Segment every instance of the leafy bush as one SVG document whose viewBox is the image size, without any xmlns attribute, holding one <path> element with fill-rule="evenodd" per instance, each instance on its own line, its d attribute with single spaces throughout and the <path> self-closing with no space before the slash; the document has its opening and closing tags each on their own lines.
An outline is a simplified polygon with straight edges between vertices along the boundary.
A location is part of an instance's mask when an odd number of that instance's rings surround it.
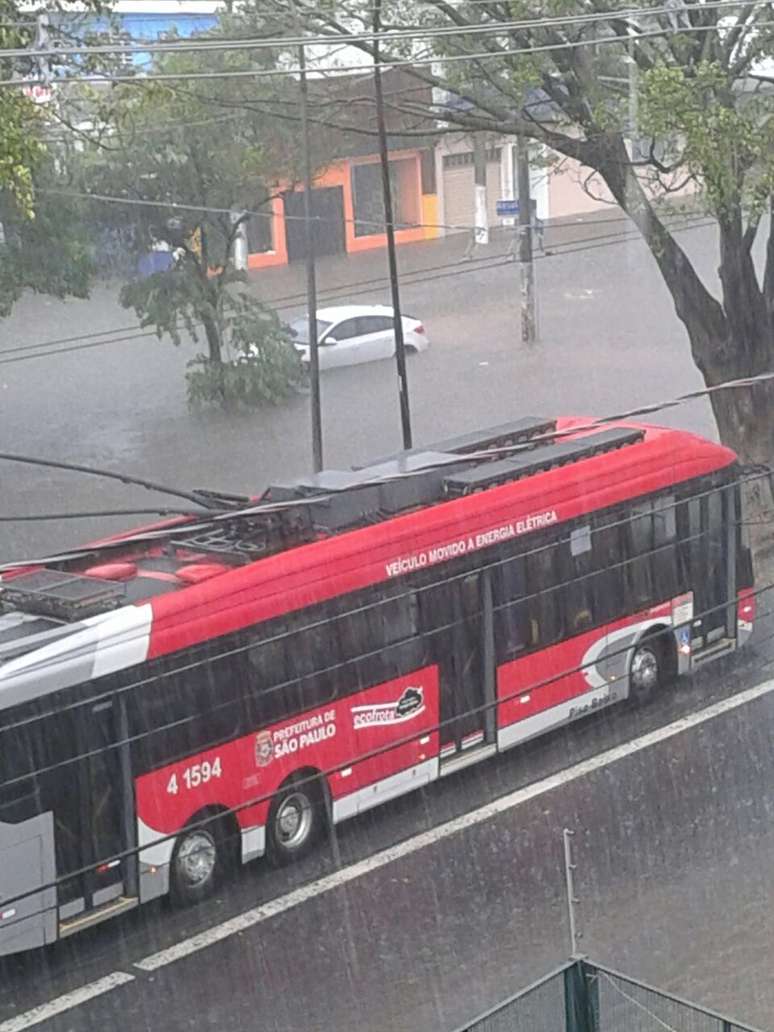
<svg viewBox="0 0 774 1032">
<path fill-rule="evenodd" d="M 224 336 L 228 342 L 226 354 L 221 362 L 213 362 L 207 355 L 199 354 L 189 362 L 186 376 L 189 402 L 194 406 L 217 405 L 228 408 L 243 406 L 256 407 L 266 404 L 278 404 L 306 384 L 308 375 L 276 313 L 253 298 L 241 294 L 229 298 L 229 311 Z"/>
</svg>

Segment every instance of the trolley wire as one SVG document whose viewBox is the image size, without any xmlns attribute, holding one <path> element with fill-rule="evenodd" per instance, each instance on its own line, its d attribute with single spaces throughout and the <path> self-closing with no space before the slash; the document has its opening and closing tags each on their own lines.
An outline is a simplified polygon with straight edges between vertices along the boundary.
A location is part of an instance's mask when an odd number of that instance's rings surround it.
<svg viewBox="0 0 774 1032">
<path fill-rule="evenodd" d="M 674 15 L 674 7 L 667 5 L 650 8 L 641 7 L 546 17 L 535 19 L 517 19 L 430 26 L 413 26 L 406 28 L 391 28 L 381 31 L 322 33 L 318 35 L 295 35 L 247 37 L 198 36 L 175 41 L 68 45 L 49 48 L 41 47 L 0 48 L 0 59 L 57 57 L 83 55 L 117 55 L 137 53 L 197 53 L 214 51 L 279 49 L 312 46 L 338 46 L 385 41 L 389 43 L 461 36 L 483 36 L 594 24 L 601 22 L 623 22 L 640 15 L 651 17 Z M 740 0 L 702 0 L 701 11 L 726 9 L 738 12 Z M 769 8 L 769 0 L 747 0 L 755 8 Z M 618 42 L 637 41 L 644 33 L 639 36 L 617 37 Z M 716 30 L 724 27 L 716 24 L 709 27 Z M 306 13 L 315 14 L 314 8 L 307 8 Z M 696 27 L 684 26 L 680 31 Z"/>
<path fill-rule="evenodd" d="M 46 459 L 9 452 L 0 452 L 0 460 L 22 464 L 62 470 L 116 480 L 131 486 L 140 486 L 148 490 L 183 498 L 203 509 L 211 509 L 212 505 L 206 492 L 201 493 L 186 491 L 133 475 L 100 468 L 56 460 Z"/>
<path fill-rule="evenodd" d="M 160 835 L 149 842 L 134 846 L 56 877 L 39 886 L 3 900 L 5 910 L 35 894 L 56 888 L 70 881 L 96 871 L 105 864 L 137 857 L 144 851 L 161 845 L 174 843 L 181 833 L 221 826 L 226 818 L 236 818 L 240 813 L 271 801 L 277 791 L 271 791 L 189 822 L 182 828 L 173 833 Z M 509 695 L 471 708 L 465 712 L 393 742 L 300 778 L 294 782 L 295 786 L 319 786 L 320 782 L 356 764 L 377 758 L 414 742 L 430 733 L 439 733 L 444 727 L 473 716 L 480 716 L 522 696 L 549 685 L 572 674 L 580 673 L 594 666 L 596 661 L 578 665 L 535 683 L 521 686 Z M 85 760 L 100 753 L 124 746 L 132 739 L 126 740 L 91 751 L 57 766 Z M 695 614 L 692 619 L 702 618 L 720 609 L 728 609 L 730 605 L 736 606 L 736 599 Z M 606 660 L 630 653 L 633 646 L 629 645 L 606 653 Z M 773 582 L 755 590 L 751 594 L 756 597 L 774 588 Z M 629 677 L 628 671 L 608 682 L 608 688 Z M 665 636 L 674 632 L 674 626 L 658 633 Z M 3 925 L 9 928 L 13 923 L 12 919 Z M 156 863 L 156 869 L 167 865 Z M 49 773 L 50 768 L 36 774 Z M 45 907 L 44 912 L 55 908 L 53 907 Z M 230 743 L 221 743 L 221 749 Z M 172 766 L 174 760 L 163 766 Z M 26 781 L 34 775 L 27 774 Z M 300 713 L 298 719 L 304 719 Z"/>
<path fill-rule="evenodd" d="M 155 329 L 141 330 L 141 323 L 134 326 L 122 327 L 112 331 L 97 331 L 93 333 L 0 349 L 0 365 L 11 364 L 39 357 L 47 357 L 86 350 L 94 347 L 160 336 Z M 460 258 L 447 263 L 410 270 L 401 276 L 401 284 L 408 286 L 437 281 L 470 272 L 478 272 L 514 265 L 518 258 L 505 253 L 501 255 L 487 255 Z M 641 241 L 641 235 L 637 229 L 625 230 L 609 234 L 596 234 L 570 241 L 534 257 L 536 261 L 599 249 L 633 240 Z M 364 295 L 388 285 L 389 277 L 383 276 L 330 287 L 321 291 L 321 299 L 328 302 Z M 274 298 L 261 298 L 262 303 L 278 311 L 294 309 L 303 303 L 306 294 L 299 292 Z M 669 229 L 674 233 L 706 228 L 716 224 L 711 217 L 697 216 Z M 121 332 L 125 330 L 140 330 L 123 336 L 102 336 Z M 598 223 L 620 221 L 612 219 L 597 219 Z M 72 346 L 60 347 L 71 342 Z"/>
<path fill-rule="evenodd" d="M 613 45 L 628 47 L 635 43 L 667 37 L 674 32 L 670 29 L 660 29 L 640 33 L 636 36 L 611 36 L 520 47 L 504 47 L 471 53 L 446 55 L 418 56 L 409 59 L 385 58 L 379 63 L 381 68 L 416 68 L 426 66 L 473 63 L 487 60 L 535 54 L 570 51 L 590 47 L 598 48 Z M 139 75 L 124 75 L 107 73 L 61 76 L 54 81 L 58 87 L 84 83 L 132 83 L 140 85 L 150 82 L 260 79 L 301 75 L 300 67 L 287 68 L 230 70 L 226 71 L 152 72 Z M 18 87 L 39 84 L 51 85 L 48 79 L 28 77 L 23 80 L 16 78 L 0 79 L 0 87 Z M 318 71 L 319 75 L 331 74 L 372 72 L 372 66 L 359 64 Z M 679 35 L 727 31 L 726 27 L 716 24 L 681 27 Z M 774 25 L 774 21 L 757 21 L 754 26 L 756 30 Z M 343 36 L 341 42 L 346 42 L 348 38 Z"/>
<path fill-rule="evenodd" d="M 284 630 L 258 641 L 251 640 L 171 670 L 163 671 L 83 700 L 76 700 L 62 711 L 104 702 L 115 694 L 121 694 L 223 660 L 249 653 L 255 649 L 274 645 L 301 632 L 309 633 L 319 631 L 328 626 L 334 617 L 327 615 L 294 630 Z M 398 601 L 406 600 L 465 579 L 471 572 L 466 569 L 451 575 L 443 575 L 443 565 L 426 568 L 427 573 L 438 569 L 437 579 L 424 584 L 412 585 L 404 591 L 393 592 L 384 597 L 335 615 L 336 619 L 367 614 Z M 487 562 L 481 550 L 476 553 L 484 560 L 476 564 L 476 573 L 485 573 L 506 566 L 514 560 L 526 560 L 549 552 L 570 540 L 568 531 L 566 535 L 519 552 L 512 556 L 494 558 Z M 496 607 L 495 612 L 584 581 L 589 575 L 585 573 L 580 575 L 514 598 Z M 665 542 L 651 549 L 608 566 L 608 570 L 624 568 L 634 559 L 650 557 L 678 545 L 679 541 L 691 543 L 706 535 L 705 530 Z M 699 500 L 712 496 L 723 490 L 730 492 L 738 485 L 756 482 L 771 476 L 769 470 L 733 481 L 720 487 L 714 486 L 690 495 L 691 500 Z M 627 513 L 596 530 L 619 529 L 630 525 L 633 517 Z M 661 505 L 656 513 L 662 517 L 682 504 L 685 499 L 674 499 Z M 38 720 L 37 715 L 6 727 L 17 730 Z M 302 676 L 315 676 L 333 671 L 346 664 L 348 661 Z M 297 682 L 301 674 L 275 686 L 272 690 L 288 687 Z M 446 632 L 456 626 L 456 621 L 435 629 L 434 633 Z M 229 633 L 245 634 L 250 632 L 250 625 Z M 365 546 L 355 556 L 369 556 L 369 547 Z M 238 697 L 241 701 L 252 698 L 251 694 Z M 194 648 L 206 645 L 206 641 L 193 644 Z M 731 523 L 736 526 L 743 522 L 735 518 Z M 299 607 L 288 607 L 288 612 L 297 611 Z M 316 604 L 323 604 L 332 600 L 325 599 Z M 161 730 L 168 729 L 175 725 L 165 725 Z M 373 657 L 375 652 L 359 659 Z M 384 580 L 380 584 L 397 583 Z M 604 571 L 593 571 L 593 576 Z"/>
<path fill-rule="evenodd" d="M 597 429 L 606 423 L 623 421 L 675 407 L 723 391 L 750 387 L 774 380 L 774 371 L 722 382 L 718 384 L 690 391 L 671 399 L 638 406 L 625 412 L 593 418 L 584 423 L 534 436 L 527 442 L 511 445 L 496 446 L 480 451 L 465 453 L 464 457 L 452 452 L 442 459 L 431 461 L 412 471 L 404 471 L 368 478 L 351 486 L 308 497 L 279 502 L 260 500 L 256 504 L 213 515 L 207 522 L 188 525 L 188 532 L 210 529 L 221 522 L 252 516 L 313 506 L 339 495 L 359 490 L 369 484 L 380 484 L 420 477 L 430 470 L 465 461 L 486 460 L 498 455 L 506 456 L 529 450 L 540 444 Z M 0 572 L 24 565 L 34 565 L 73 560 L 92 553 L 93 549 L 83 549 L 52 556 L 0 564 Z M 117 541 L 108 541 L 99 547 L 105 550 L 158 539 L 169 532 L 162 530 L 152 530 L 126 536 Z M 765 477 L 774 472 L 766 466 Z M 115 479 L 121 479 L 120 474 L 114 474 Z M 196 497 L 188 494 L 189 500 Z"/>
</svg>

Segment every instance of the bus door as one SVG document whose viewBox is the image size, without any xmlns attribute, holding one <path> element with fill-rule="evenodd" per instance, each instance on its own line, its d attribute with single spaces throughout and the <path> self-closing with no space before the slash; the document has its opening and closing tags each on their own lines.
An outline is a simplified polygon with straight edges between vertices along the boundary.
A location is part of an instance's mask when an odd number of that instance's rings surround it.
<svg viewBox="0 0 774 1032">
<path fill-rule="evenodd" d="M 80 730 L 86 759 L 82 766 L 83 794 L 81 810 L 85 866 L 89 868 L 83 878 L 87 910 L 103 906 L 128 894 L 135 895 L 136 856 L 117 859 L 118 854 L 131 849 L 134 844 L 131 815 L 132 803 L 132 787 L 125 722 L 121 718 L 118 701 L 107 699 L 87 707 L 84 712 L 85 721 Z"/>
<path fill-rule="evenodd" d="M 733 569 L 734 534 L 729 534 L 729 505 L 734 501 L 727 490 L 716 490 L 701 497 L 688 500 L 688 520 L 690 571 L 690 583 L 694 596 L 694 616 L 692 632 L 692 651 L 698 652 L 729 636 L 729 604 L 733 608 L 733 591 L 730 591 L 729 570 Z"/>
<path fill-rule="evenodd" d="M 52 802 L 57 863 L 60 934 L 67 934 L 89 924 L 92 912 L 101 908 L 121 908 L 127 895 L 136 895 L 136 858 L 120 859 L 116 856 L 131 848 L 135 841 L 131 828 L 131 782 L 125 731 L 117 702 L 109 699 L 80 706 L 75 717 L 64 715 L 78 758 L 68 763 L 49 785 L 49 796 Z"/>
<path fill-rule="evenodd" d="M 446 625 L 438 636 L 437 644 L 440 672 L 441 760 L 450 760 L 486 744 L 494 742 L 494 709 L 486 704 L 494 700 L 493 677 L 488 675 L 493 670 L 492 640 L 491 598 L 488 575 L 472 573 L 446 583 L 441 589 L 445 593 L 444 605 L 435 612 L 435 620 L 445 619 Z"/>
</svg>

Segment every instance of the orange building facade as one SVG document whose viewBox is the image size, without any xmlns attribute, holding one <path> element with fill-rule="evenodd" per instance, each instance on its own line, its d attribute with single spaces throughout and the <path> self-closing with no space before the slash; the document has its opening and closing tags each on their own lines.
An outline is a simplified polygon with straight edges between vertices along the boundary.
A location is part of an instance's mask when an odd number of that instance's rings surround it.
<svg viewBox="0 0 774 1032">
<path fill-rule="evenodd" d="M 350 254 L 386 246 L 380 163 L 376 154 L 343 159 L 331 165 L 315 179 L 312 200 L 314 247 L 316 256 L 344 253 Z M 431 149 L 409 149 L 390 151 L 390 163 L 396 243 L 402 244 L 431 239 L 440 235 L 434 157 Z M 282 184 L 278 184 L 269 217 L 259 226 L 248 227 L 248 268 L 257 269 L 281 265 L 304 258 L 306 251 L 306 239 L 303 215 L 303 188 L 297 187 L 282 191 Z"/>
</svg>

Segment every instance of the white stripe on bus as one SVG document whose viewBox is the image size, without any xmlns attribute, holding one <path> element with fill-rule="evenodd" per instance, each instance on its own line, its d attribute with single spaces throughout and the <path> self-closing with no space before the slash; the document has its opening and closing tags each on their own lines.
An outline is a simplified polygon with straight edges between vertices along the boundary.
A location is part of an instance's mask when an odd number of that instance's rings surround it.
<svg viewBox="0 0 774 1032">
<path fill-rule="evenodd" d="M 621 745 L 614 747 L 558 773 L 510 793 L 477 809 L 420 834 L 262 905 L 251 909 L 136 962 L 135 967 L 144 971 L 153 971 L 187 957 L 296 907 L 432 845 L 603 768 L 748 704 L 774 692 L 774 680 L 769 680 Z M 0 1023 L 0 1032 L 21 1032 L 134 980 L 134 976 L 124 972 L 115 972 L 96 981 Z"/>
<path fill-rule="evenodd" d="M 568 768 L 510 793 L 463 815 L 370 856 L 360 861 L 225 921 L 136 962 L 135 966 L 144 971 L 153 971 L 187 957 L 353 881 L 541 796 L 614 763 L 622 760 L 774 692 L 774 680 L 769 680 L 621 745 L 616 746 Z"/>
</svg>

